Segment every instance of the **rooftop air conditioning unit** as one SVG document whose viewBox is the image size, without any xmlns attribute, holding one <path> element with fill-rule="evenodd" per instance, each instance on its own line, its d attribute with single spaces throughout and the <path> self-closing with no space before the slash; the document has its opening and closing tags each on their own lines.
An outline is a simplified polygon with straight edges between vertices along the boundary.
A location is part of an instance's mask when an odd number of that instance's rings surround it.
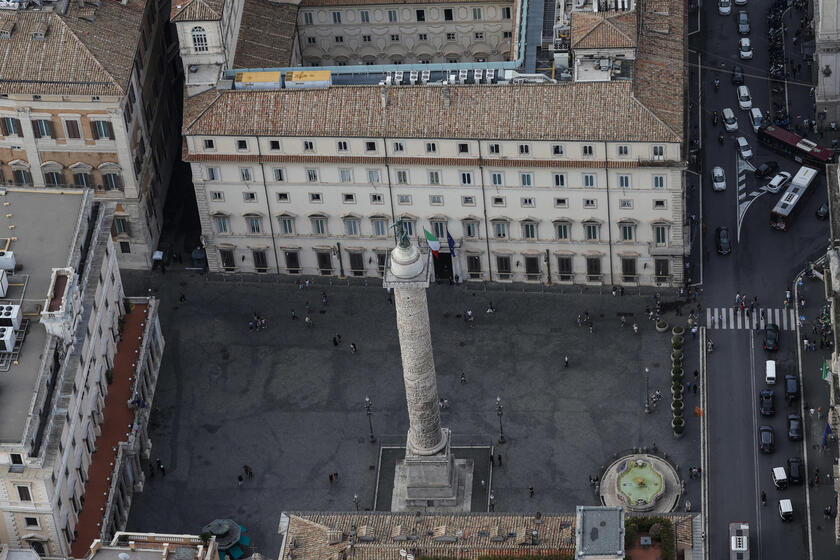
<svg viewBox="0 0 840 560">
<path fill-rule="evenodd" d="M 15 257 L 14 252 L 10 251 L 0 251 L 0 269 L 8 271 L 14 271 L 16 265 L 16 261 Z"/>
<path fill-rule="evenodd" d="M 459 71 L 459 76 L 458 74 L 459 83 L 463 85 L 466 81 L 468 76 L 468 70 L 464 69 L 460 70 Z"/>
<path fill-rule="evenodd" d="M 425 84 L 429 81 L 430 77 L 430 71 L 428 70 L 422 70 L 421 75 L 421 81 L 424 85 Z"/>
<path fill-rule="evenodd" d="M 0 327 L 11 327 L 15 330 L 19 330 L 21 325 L 22 314 L 20 305 L 0 305 Z"/>
<path fill-rule="evenodd" d="M 410 70 L 410 76 L 409 80 L 411 85 L 415 85 L 417 81 L 418 75 L 418 71 L 414 70 Z"/>
<path fill-rule="evenodd" d="M 395 85 L 399 86 L 403 80 L 404 75 L 403 71 L 395 71 L 394 76 L 394 81 Z"/>
<path fill-rule="evenodd" d="M 0 269 L 0 297 L 6 297 L 8 290 L 8 278 L 5 270 Z"/>
<path fill-rule="evenodd" d="M 0 351 L 5 352 L 12 352 L 14 348 L 15 340 L 15 334 L 14 330 L 10 327 L 0 327 Z"/>
<path fill-rule="evenodd" d="M 481 83 L 482 78 L 483 74 L 483 70 L 481 69 L 475 69 L 474 72 L 474 83 L 479 84 Z"/>
<path fill-rule="evenodd" d="M 486 83 L 490 84 L 491 82 L 492 84 L 495 76 L 495 69 L 492 69 L 492 68 L 487 70 L 486 75 Z"/>
</svg>

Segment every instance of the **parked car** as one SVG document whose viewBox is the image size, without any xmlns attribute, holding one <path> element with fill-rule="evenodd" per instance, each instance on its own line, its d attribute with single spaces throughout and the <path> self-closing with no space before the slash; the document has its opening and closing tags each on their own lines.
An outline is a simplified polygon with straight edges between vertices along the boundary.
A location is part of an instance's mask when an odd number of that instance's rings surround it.
<svg viewBox="0 0 840 560">
<path fill-rule="evenodd" d="M 773 453 L 775 446 L 775 433 L 773 427 L 768 425 L 763 425 L 759 427 L 759 450 L 763 453 Z"/>
<path fill-rule="evenodd" d="M 712 171 L 712 187 L 714 191 L 724 191 L 726 188 L 726 182 L 725 173 L 722 167 L 714 167 Z"/>
<path fill-rule="evenodd" d="M 722 111 L 722 116 L 724 124 L 725 130 L 728 132 L 734 132 L 738 130 L 738 125 L 737 120 L 734 113 L 731 108 L 726 107 Z"/>
<path fill-rule="evenodd" d="M 743 68 L 739 65 L 735 64 L 733 67 L 731 76 L 731 80 L 732 84 L 737 85 L 744 83 L 744 79 Z"/>
<path fill-rule="evenodd" d="M 749 17 L 749 13 L 741 9 L 737 14 L 736 20 L 739 34 L 744 35 L 748 35 L 751 31 Z"/>
<path fill-rule="evenodd" d="M 784 380 L 785 384 L 785 397 L 788 403 L 792 403 L 796 399 L 799 397 L 799 386 L 797 377 L 789 374 L 785 376 Z"/>
<path fill-rule="evenodd" d="M 737 147 L 742 158 L 746 160 L 751 158 L 754 155 L 747 141 L 744 137 L 740 136 L 736 138 Z"/>
<path fill-rule="evenodd" d="M 802 459 L 799 457 L 792 457 L 787 459 L 788 478 L 791 483 L 801 484 L 803 480 L 803 470 Z"/>
<path fill-rule="evenodd" d="M 754 106 L 749 111 L 752 127 L 756 134 L 763 123 L 764 119 L 761 109 Z"/>
<path fill-rule="evenodd" d="M 764 327 L 764 334 L 763 349 L 770 351 L 778 351 L 780 330 L 777 324 L 769 323 Z"/>
<path fill-rule="evenodd" d="M 732 8 L 732 4 L 730 0 L 718 0 L 718 11 L 720 15 L 730 15 Z"/>
<path fill-rule="evenodd" d="M 764 416 L 771 416 L 775 414 L 775 392 L 771 389 L 764 389 L 760 391 L 760 397 L 759 401 L 760 405 L 760 414 Z"/>
<path fill-rule="evenodd" d="M 751 40 L 748 38 L 740 38 L 738 45 L 739 55 L 740 59 L 745 60 L 751 60 L 753 57 L 753 51 L 751 45 Z"/>
<path fill-rule="evenodd" d="M 749 110 L 752 106 L 752 101 L 750 91 L 747 85 L 742 85 L 737 88 L 737 96 L 739 108 L 743 110 Z"/>
<path fill-rule="evenodd" d="M 772 193 L 778 193 L 790 182 L 791 178 L 791 174 L 785 171 L 781 171 L 774 176 L 767 184 L 765 187 L 766 190 Z"/>
<path fill-rule="evenodd" d="M 742 6 L 747 4 L 747 0 L 734 0 L 734 4 L 740 6 Z"/>
<path fill-rule="evenodd" d="M 779 166 L 777 162 L 773 160 L 769 160 L 760 164 L 755 170 L 755 176 L 762 178 L 767 177 L 777 172 L 779 168 Z"/>
<path fill-rule="evenodd" d="M 788 428 L 788 438 L 792 441 L 799 441 L 803 439 L 803 429 L 801 416 L 797 414 L 789 414 L 787 422 Z"/>
<path fill-rule="evenodd" d="M 716 241 L 717 252 L 722 255 L 726 255 L 731 253 L 731 244 L 729 235 L 728 228 L 724 226 L 716 228 L 716 236 L 715 237 Z"/>
<path fill-rule="evenodd" d="M 821 220 L 827 219 L 829 214 L 829 210 L 827 202 L 819 207 L 816 212 L 816 217 Z"/>
</svg>

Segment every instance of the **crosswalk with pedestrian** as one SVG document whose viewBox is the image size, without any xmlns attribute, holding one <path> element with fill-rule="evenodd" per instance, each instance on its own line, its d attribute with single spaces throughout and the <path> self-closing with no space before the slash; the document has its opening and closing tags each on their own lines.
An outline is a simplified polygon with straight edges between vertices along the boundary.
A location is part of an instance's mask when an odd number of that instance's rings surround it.
<svg viewBox="0 0 840 560">
<path fill-rule="evenodd" d="M 706 308 L 706 327 L 710 329 L 727 330 L 745 330 L 763 328 L 768 323 L 774 323 L 782 330 L 795 330 L 796 322 L 796 317 L 793 309 L 775 308 L 758 308 L 753 311 L 746 309 L 742 310 L 731 307 Z"/>
</svg>

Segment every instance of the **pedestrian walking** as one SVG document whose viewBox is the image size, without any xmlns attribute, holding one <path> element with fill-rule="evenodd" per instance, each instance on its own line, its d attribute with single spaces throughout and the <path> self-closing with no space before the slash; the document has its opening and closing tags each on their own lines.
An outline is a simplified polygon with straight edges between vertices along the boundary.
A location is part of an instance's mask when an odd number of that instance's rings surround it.
<svg viewBox="0 0 840 560">
<path fill-rule="evenodd" d="M 464 384 L 467 382 L 466 377 L 464 372 L 463 372 L 460 374 L 459 381 L 460 384 Z"/>
<path fill-rule="evenodd" d="M 490 460 L 491 466 L 495 466 L 494 454 L 490 454 Z"/>
<path fill-rule="evenodd" d="M 694 370 L 693 375 L 696 380 L 698 378 L 698 374 L 699 374 L 698 370 Z"/>
<path fill-rule="evenodd" d="M 305 324 L 306 328 L 311 328 L 313 325 L 313 323 L 310 317 L 307 315 L 305 318 Z"/>
<path fill-rule="evenodd" d="M 830 505 L 824 508 L 824 519 L 829 520 L 831 517 L 832 510 Z"/>
<path fill-rule="evenodd" d="M 185 303 L 186 301 L 186 295 L 182 293 L 179 298 L 179 302 L 181 303 Z"/>
<path fill-rule="evenodd" d="M 695 325 L 691 327 L 691 332 L 693 339 L 696 339 L 698 329 L 696 325 Z"/>
<path fill-rule="evenodd" d="M 291 309 L 291 319 L 293 320 L 297 320 L 298 318 L 294 309 Z"/>
<path fill-rule="evenodd" d="M 240 488 L 242 485 L 244 480 L 242 475 L 238 475 L 237 480 L 237 484 Z"/>
<path fill-rule="evenodd" d="M 566 369 L 569 365 L 569 359 L 568 355 L 564 355 L 564 367 L 566 367 Z"/>
<path fill-rule="evenodd" d="M 337 347 L 339 343 L 338 342 L 337 338 L 334 336 L 332 340 L 335 347 Z"/>
<path fill-rule="evenodd" d="M 692 386 L 693 393 L 696 394 L 698 393 L 698 387 L 696 383 Z"/>
<path fill-rule="evenodd" d="M 339 475 L 339 474 L 340 473 L 336 472 L 334 474 L 333 472 L 334 479 L 337 483 Z"/>
<path fill-rule="evenodd" d="M 530 499 L 531 498 L 533 498 L 535 491 L 533 486 L 529 486 L 528 490 Z"/>
<path fill-rule="evenodd" d="M 357 347 L 355 343 L 352 343 L 349 345 L 351 353 L 355 354 L 357 351 Z"/>
<path fill-rule="evenodd" d="M 322 291 L 322 304 L 326 306 L 327 304 L 327 295 L 325 291 Z"/>
<path fill-rule="evenodd" d="M 483 478 L 480 482 L 482 489 L 486 488 L 486 483 L 484 479 Z"/>
<path fill-rule="evenodd" d="M 810 346 L 809 341 L 806 337 L 803 341 L 804 345 L 804 350 L 807 351 L 808 351 Z"/>
<path fill-rule="evenodd" d="M 497 458 L 498 466 L 501 467 L 503 462 L 501 454 L 498 454 Z"/>
<path fill-rule="evenodd" d="M 330 473 L 329 476 L 329 481 L 331 485 L 334 481 L 334 477 L 332 473 Z"/>
<path fill-rule="evenodd" d="M 577 326 L 580 327 L 582 326 L 582 316 L 580 313 L 577 317 Z"/>
<path fill-rule="evenodd" d="M 243 465 L 243 470 L 245 474 L 248 479 L 252 479 L 254 474 L 252 469 L 251 468 L 251 467 L 246 464 L 247 465 Z"/>
</svg>

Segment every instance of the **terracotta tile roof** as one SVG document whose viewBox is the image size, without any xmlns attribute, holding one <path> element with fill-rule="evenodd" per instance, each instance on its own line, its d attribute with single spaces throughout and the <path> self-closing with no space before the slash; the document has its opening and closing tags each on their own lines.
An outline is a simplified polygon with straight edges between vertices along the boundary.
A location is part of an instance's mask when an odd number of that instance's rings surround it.
<svg viewBox="0 0 840 560">
<path fill-rule="evenodd" d="M 573 12 L 571 18 L 571 48 L 635 48 L 637 44 L 637 11 L 624 12 Z"/>
<path fill-rule="evenodd" d="M 383 5 L 396 6 L 400 5 L 393 0 L 302 0 L 300 4 L 300 8 L 305 8 L 331 6 L 352 6 L 375 5 Z M 454 3 L 458 4 L 469 3 L 492 3 L 497 2 L 501 3 L 514 4 L 514 0 L 410 0 L 402 3 L 406 3 L 411 5 L 418 4 L 433 4 Z"/>
<path fill-rule="evenodd" d="M 0 12 L 0 23 L 14 22 L 15 28 L 10 39 L 0 39 L 0 88 L 4 93 L 71 94 L 94 95 L 122 95 L 127 88 L 141 31 L 142 18 L 146 4 L 145 0 L 131 0 L 124 6 L 115 1 L 104 1 L 98 8 L 88 5 L 80 8 L 76 2 L 70 2 L 65 15 L 34 11 Z M 33 40 L 31 33 L 42 24 L 49 26 L 44 40 Z"/>
<path fill-rule="evenodd" d="M 220 20 L 225 0 L 172 0 L 170 12 L 170 21 L 174 22 L 179 21 L 213 21 Z"/>
<path fill-rule="evenodd" d="M 501 552 L 536 555 L 561 552 L 574 553 L 575 515 L 542 516 L 540 523 L 531 515 L 491 514 L 429 514 L 417 516 L 413 514 L 377 512 L 349 513 L 314 512 L 310 513 L 289 513 L 288 543 L 279 559 L 300 558 L 338 559 L 342 552 L 349 552 L 349 538 L 354 526 L 356 531 L 352 552 L 353 560 L 370 560 L 386 558 L 398 558 L 400 549 L 422 551 L 422 557 L 448 557 L 473 558 L 479 555 Z M 531 544 L 531 533 L 537 530 L 538 544 Z M 520 544 L 524 538 L 528 544 Z"/>
<path fill-rule="evenodd" d="M 223 91 L 207 106 L 206 94 L 185 100 L 185 114 L 198 116 L 191 120 L 184 119 L 184 133 L 190 135 L 336 136 L 424 138 L 484 138 L 548 140 L 552 139 L 606 141 L 679 141 L 679 133 L 671 129 L 632 95 L 632 83 L 628 81 L 569 84 L 426 86 L 403 86 L 384 89 L 377 86 L 336 86 L 318 90 Z M 387 97 L 387 106 L 383 110 L 381 92 Z M 207 108 L 192 107 L 194 102 Z"/>
<path fill-rule="evenodd" d="M 243 68 L 281 67 L 290 65 L 293 41 L 296 25 L 298 6 L 291 4 L 282 4 L 269 0 L 245 0 L 239 34 L 235 52 L 234 68 Z"/>
<path fill-rule="evenodd" d="M 672 0 L 647 0 L 636 4 L 641 16 L 639 40 L 634 68 L 635 74 L 633 79 L 635 96 L 677 134 L 682 137 L 685 129 L 684 116 L 684 101 L 687 85 L 687 36 L 685 32 L 687 25 L 687 12 L 684 2 Z"/>
</svg>

